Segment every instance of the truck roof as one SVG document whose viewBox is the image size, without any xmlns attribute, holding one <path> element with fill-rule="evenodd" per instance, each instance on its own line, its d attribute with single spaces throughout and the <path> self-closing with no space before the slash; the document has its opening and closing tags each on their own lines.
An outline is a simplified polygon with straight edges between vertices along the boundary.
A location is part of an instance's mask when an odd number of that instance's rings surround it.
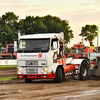
<svg viewBox="0 0 100 100">
<path fill-rule="evenodd" d="M 36 34 L 33 34 L 20 36 L 20 39 L 31 39 L 44 38 L 56 38 L 55 35 L 59 37 L 60 33 L 40 33 Z M 61 31 L 61 33 L 62 33 L 62 32 Z"/>
</svg>

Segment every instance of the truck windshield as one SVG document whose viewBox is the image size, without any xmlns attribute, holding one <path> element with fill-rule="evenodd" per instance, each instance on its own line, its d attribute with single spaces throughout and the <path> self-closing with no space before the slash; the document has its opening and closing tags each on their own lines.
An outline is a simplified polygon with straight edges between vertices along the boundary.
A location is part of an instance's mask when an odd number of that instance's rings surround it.
<svg viewBox="0 0 100 100">
<path fill-rule="evenodd" d="M 82 49 L 75 49 L 74 52 L 76 54 L 82 54 Z"/>
<path fill-rule="evenodd" d="M 48 52 L 49 50 L 50 43 L 50 39 L 21 39 L 19 43 L 18 50 L 18 52 Z"/>
</svg>

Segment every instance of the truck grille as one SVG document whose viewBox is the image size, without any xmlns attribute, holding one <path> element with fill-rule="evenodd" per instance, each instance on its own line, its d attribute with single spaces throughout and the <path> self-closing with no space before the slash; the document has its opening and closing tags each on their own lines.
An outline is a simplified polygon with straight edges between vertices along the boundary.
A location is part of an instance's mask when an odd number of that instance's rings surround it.
<svg viewBox="0 0 100 100">
<path fill-rule="evenodd" d="M 32 69 L 34 68 L 27 68 L 26 71 L 27 74 L 38 74 L 38 69 L 36 68 Z"/>
<path fill-rule="evenodd" d="M 34 61 L 26 61 L 26 65 L 29 66 L 37 66 L 38 65 L 38 61 L 36 60 Z"/>
</svg>

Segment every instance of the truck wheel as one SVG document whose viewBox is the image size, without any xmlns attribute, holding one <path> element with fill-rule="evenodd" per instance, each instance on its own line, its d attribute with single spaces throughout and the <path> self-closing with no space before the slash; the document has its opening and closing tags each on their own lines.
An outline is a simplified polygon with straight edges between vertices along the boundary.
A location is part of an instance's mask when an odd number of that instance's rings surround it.
<svg viewBox="0 0 100 100">
<path fill-rule="evenodd" d="M 31 79 L 25 79 L 26 84 L 27 83 L 31 83 Z"/>
<path fill-rule="evenodd" d="M 62 69 L 61 68 L 57 68 L 55 80 L 56 83 L 61 83 L 62 81 Z"/>
<path fill-rule="evenodd" d="M 62 81 L 65 81 L 65 73 L 63 71 L 62 76 Z"/>
<path fill-rule="evenodd" d="M 79 73 L 80 79 L 84 80 L 88 78 L 88 68 L 89 70 L 88 65 L 86 62 L 83 62 L 80 68 L 80 75 Z"/>
</svg>

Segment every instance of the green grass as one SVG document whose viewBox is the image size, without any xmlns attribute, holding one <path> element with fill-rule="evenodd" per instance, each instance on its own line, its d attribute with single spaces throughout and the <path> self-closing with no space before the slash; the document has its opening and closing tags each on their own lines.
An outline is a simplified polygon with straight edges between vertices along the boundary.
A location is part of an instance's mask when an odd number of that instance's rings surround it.
<svg viewBox="0 0 100 100">
<path fill-rule="evenodd" d="M 2 77 L 1 76 L 0 81 L 10 80 L 14 78 L 17 78 L 17 76 L 14 76 L 10 77 Z"/>
<path fill-rule="evenodd" d="M 0 69 L 11 68 L 17 68 L 17 65 L 0 65 Z"/>
</svg>

